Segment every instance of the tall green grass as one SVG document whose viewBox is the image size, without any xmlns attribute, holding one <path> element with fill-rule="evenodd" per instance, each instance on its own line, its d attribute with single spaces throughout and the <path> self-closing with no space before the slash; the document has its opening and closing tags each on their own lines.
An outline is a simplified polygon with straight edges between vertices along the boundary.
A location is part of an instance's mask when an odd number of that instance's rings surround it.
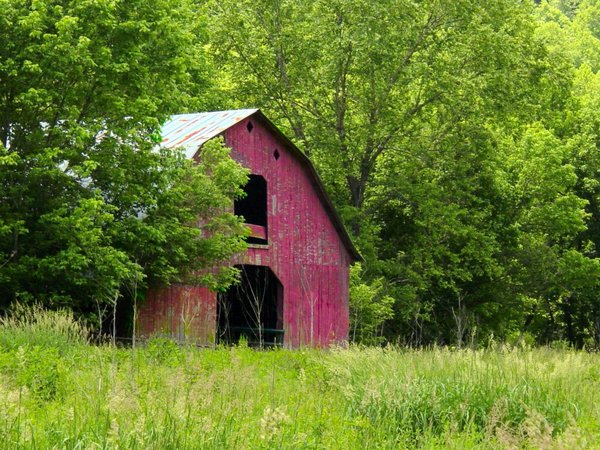
<svg viewBox="0 0 600 450">
<path fill-rule="evenodd" d="M 88 345 L 76 325 L 52 328 L 45 338 L 35 337 L 36 329 L 30 322 L 0 321 L 0 448 L 164 448 L 169 449 L 294 448 L 600 448 L 600 414 L 597 395 L 600 385 L 600 357 L 595 354 L 545 348 L 529 350 L 507 348 L 453 351 L 443 348 L 412 350 L 397 348 L 359 348 L 323 350 L 277 350 L 258 352 L 244 347 L 209 350 L 175 346 L 170 341 L 153 340 L 145 347 L 134 350 Z M 57 329 L 66 330 L 63 338 L 56 337 Z M 38 315 L 35 324 L 47 323 Z"/>
<path fill-rule="evenodd" d="M 67 350 L 74 345 L 86 344 L 89 336 L 89 330 L 82 324 L 74 319 L 73 312 L 66 310 L 58 310 L 54 311 L 46 310 L 39 305 L 24 305 L 17 303 L 13 307 L 9 315 L 0 318 L 0 347 L 7 349 L 15 349 L 22 346 L 32 346 L 51 347 L 61 350 Z"/>
</svg>

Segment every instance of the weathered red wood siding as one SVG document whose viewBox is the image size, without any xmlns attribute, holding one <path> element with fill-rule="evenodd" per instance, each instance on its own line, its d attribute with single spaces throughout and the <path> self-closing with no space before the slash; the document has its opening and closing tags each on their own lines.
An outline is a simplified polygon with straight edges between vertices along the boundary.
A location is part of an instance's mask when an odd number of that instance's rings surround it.
<svg viewBox="0 0 600 450">
<path fill-rule="evenodd" d="M 216 294 L 208 289 L 201 287 L 175 284 L 165 288 L 154 288 L 149 290 L 143 303 L 139 309 L 137 324 L 137 336 L 147 338 L 153 335 L 166 336 L 172 337 L 180 341 L 190 341 L 206 343 L 214 342 L 216 322 Z"/>
<path fill-rule="evenodd" d="M 285 341 L 287 346 L 310 345 L 328 345 L 333 342 L 346 340 L 348 336 L 348 269 L 350 257 L 317 193 L 312 178 L 297 158 L 293 156 L 277 136 L 250 117 L 230 128 L 225 134 L 225 140 L 232 149 L 232 156 L 253 173 L 263 176 L 267 182 L 268 233 L 269 241 L 267 248 L 251 247 L 243 259 L 245 264 L 268 265 L 283 285 L 284 295 L 283 309 L 284 317 Z M 249 120 L 255 125 L 250 133 L 246 127 Z M 273 155 L 277 148 L 279 155 L 278 160 Z"/>
<path fill-rule="evenodd" d="M 251 116 L 228 129 L 224 134 L 226 142 L 232 149 L 232 156 L 254 174 L 263 176 L 267 182 L 268 232 L 268 246 L 252 246 L 245 255 L 234 263 L 240 263 L 269 266 L 283 286 L 283 310 L 286 347 L 296 347 L 302 345 L 325 346 L 348 339 L 349 320 L 348 300 L 350 255 L 334 226 L 317 192 L 315 182 L 301 162 L 292 154 L 280 138 Z M 206 319 L 196 321 L 205 328 L 192 336 L 205 337 L 215 330 L 215 295 L 206 290 L 175 286 L 164 290 L 152 290 L 139 316 L 138 326 L 142 334 L 168 329 L 169 323 L 176 337 L 181 337 L 182 325 L 176 320 L 184 299 L 183 292 L 194 292 L 194 304 L 197 310 L 206 312 Z M 255 125 L 250 133 L 246 127 L 249 120 Z M 277 160 L 273 154 L 277 148 L 279 155 Z"/>
</svg>

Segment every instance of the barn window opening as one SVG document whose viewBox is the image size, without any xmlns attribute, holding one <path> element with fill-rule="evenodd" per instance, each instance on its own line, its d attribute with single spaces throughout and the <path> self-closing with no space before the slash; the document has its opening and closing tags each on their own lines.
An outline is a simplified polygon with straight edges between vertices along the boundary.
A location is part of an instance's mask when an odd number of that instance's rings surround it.
<svg viewBox="0 0 600 450">
<path fill-rule="evenodd" d="M 241 271 L 240 282 L 232 287 L 226 292 L 219 295 L 217 306 L 217 339 L 219 343 L 230 344 L 236 344 L 243 338 L 251 346 L 263 347 L 268 346 L 283 346 L 284 333 L 283 328 L 283 287 L 273 272 L 265 266 L 241 265 L 236 267 Z"/>
<path fill-rule="evenodd" d="M 251 133 L 254 127 L 254 126 L 251 121 L 249 121 L 246 126 L 247 129 L 249 133 Z"/>
<path fill-rule="evenodd" d="M 273 154 L 273 155 L 276 161 L 277 160 L 278 160 L 280 156 L 280 154 L 278 150 L 279 149 L 275 149 L 275 150 Z"/>
<path fill-rule="evenodd" d="M 244 186 L 245 197 L 234 201 L 234 213 L 239 216 L 243 216 L 245 222 L 251 230 L 251 234 L 247 239 L 248 243 L 255 244 L 268 244 L 267 231 L 267 184 L 265 179 L 259 175 L 250 175 L 248 183 Z"/>
</svg>

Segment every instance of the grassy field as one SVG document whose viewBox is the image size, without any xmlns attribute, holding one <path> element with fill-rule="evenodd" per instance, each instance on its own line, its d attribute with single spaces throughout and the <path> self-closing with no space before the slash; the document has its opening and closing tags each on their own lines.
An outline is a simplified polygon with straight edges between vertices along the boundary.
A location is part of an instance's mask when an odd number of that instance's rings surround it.
<svg viewBox="0 0 600 450">
<path fill-rule="evenodd" d="M 170 448 L 174 449 L 197 448 L 340 448 L 600 448 L 600 355 L 547 348 L 529 350 L 504 348 L 452 351 L 448 349 L 410 350 L 398 348 L 358 348 L 325 350 L 257 351 L 242 347 L 208 350 L 180 347 L 159 338 L 136 350 L 86 345 L 83 331 L 65 314 L 46 315 L 38 311 L 21 320 L 5 320 L 0 323 L 0 447 L 9 449 L 22 448 Z"/>
</svg>

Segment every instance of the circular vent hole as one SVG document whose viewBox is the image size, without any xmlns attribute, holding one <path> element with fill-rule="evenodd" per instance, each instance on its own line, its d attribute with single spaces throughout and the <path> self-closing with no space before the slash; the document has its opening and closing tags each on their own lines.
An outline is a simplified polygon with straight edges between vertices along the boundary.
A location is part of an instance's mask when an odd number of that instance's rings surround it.
<svg viewBox="0 0 600 450">
<path fill-rule="evenodd" d="M 276 161 L 277 160 L 278 160 L 280 156 L 280 154 L 278 150 L 276 148 L 273 154 L 273 155 Z"/>
<path fill-rule="evenodd" d="M 248 122 L 246 127 L 249 133 L 253 130 L 254 126 L 252 123 L 253 122 L 248 121 L 250 122 Z"/>
</svg>

